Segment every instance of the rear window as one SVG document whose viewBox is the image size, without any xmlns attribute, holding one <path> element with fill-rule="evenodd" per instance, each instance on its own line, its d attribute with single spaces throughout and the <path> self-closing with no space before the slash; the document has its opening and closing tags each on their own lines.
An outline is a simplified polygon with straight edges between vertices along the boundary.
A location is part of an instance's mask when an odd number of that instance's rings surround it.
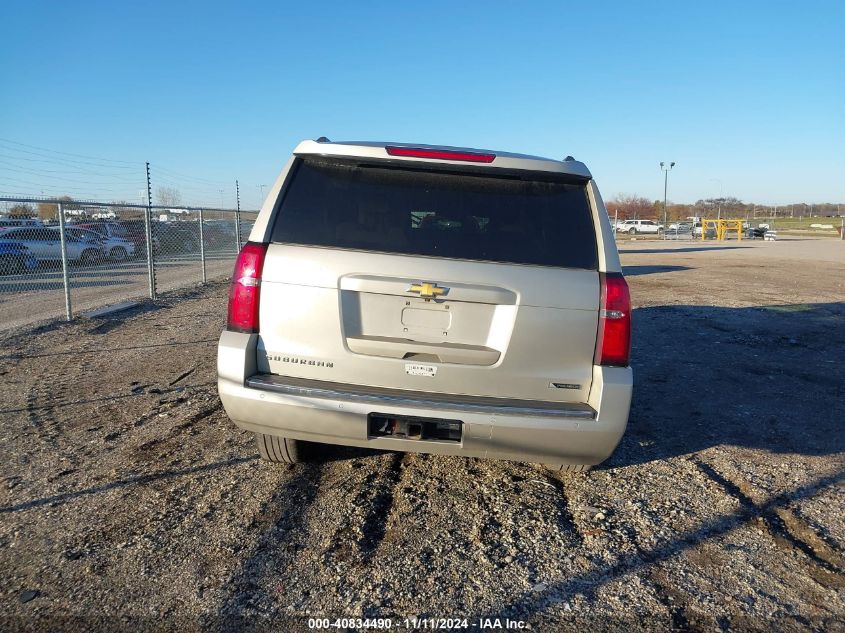
<svg viewBox="0 0 845 633">
<path fill-rule="evenodd" d="M 444 172 L 358 164 L 323 158 L 307 158 L 299 161 L 281 204 L 273 230 L 272 241 L 277 242 L 413 255 L 562 267 L 597 269 L 597 247 L 591 213 L 584 182 L 563 182 L 513 176 Z"/>
</svg>

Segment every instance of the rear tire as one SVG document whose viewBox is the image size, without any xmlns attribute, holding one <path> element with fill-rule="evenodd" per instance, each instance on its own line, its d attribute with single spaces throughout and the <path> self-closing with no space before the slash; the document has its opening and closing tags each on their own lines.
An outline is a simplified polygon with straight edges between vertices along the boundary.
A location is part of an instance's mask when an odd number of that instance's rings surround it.
<svg viewBox="0 0 845 633">
<path fill-rule="evenodd" d="M 296 464 L 305 461 L 303 457 L 303 442 L 298 440 L 270 435 L 255 433 L 256 442 L 260 457 L 264 460 L 273 463 L 277 463 Z"/>
<path fill-rule="evenodd" d="M 110 254 L 110 258 L 114 261 L 118 262 L 122 262 L 128 259 L 128 253 L 126 249 L 122 247 L 116 247 L 111 250 Z"/>
<path fill-rule="evenodd" d="M 2 255 L 0 258 L 0 274 L 6 275 L 17 274 L 23 271 L 24 267 L 22 260 L 14 255 Z"/>
<path fill-rule="evenodd" d="M 97 264 L 100 257 L 100 253 L 98 251 L 91 249 L 84 251 L 81 255 L 80 260 L 82 264 L 90 266 Z"/>
</svg>

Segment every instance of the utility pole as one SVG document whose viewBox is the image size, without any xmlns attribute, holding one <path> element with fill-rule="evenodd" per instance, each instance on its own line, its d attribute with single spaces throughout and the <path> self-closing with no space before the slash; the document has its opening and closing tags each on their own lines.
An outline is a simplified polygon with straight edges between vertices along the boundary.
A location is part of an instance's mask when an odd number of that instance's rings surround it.
<svg viewBox="0 0 845 633">
<path fill-rule="evenodd" d="M 151 300 L 156 300 L 155 276 L 153 258 L 153 251 L 151 221 L 152 205 L 152 201 L 150 171 L 150 164 L 146 161 L 147 201 L 147 206 L 145 212 L 145 233 L 147 254 L 148 272 L 149 294 Z"/>
<path fill-rule="evenodd" d="M 676 162 L 669 162 L 668 168 L 664 162 L 660 162 L 661 169 L 664 173 L 664 215 L 663 236 L 663 240 L 667 239 L 668 219 L 667 199 L 668 183 L 668 174 L 674 166 Z"/>
</svg>

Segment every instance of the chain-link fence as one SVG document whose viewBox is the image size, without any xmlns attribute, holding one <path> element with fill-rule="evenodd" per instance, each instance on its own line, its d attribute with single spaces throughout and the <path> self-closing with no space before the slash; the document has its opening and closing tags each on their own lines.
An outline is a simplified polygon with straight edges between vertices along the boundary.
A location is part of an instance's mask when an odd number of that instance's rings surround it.
<svg viewBox="0 0 845 633">
<path fill-rule="evenodd" d="M 47 219 L 8 217 L 0 219 L 0 330 L 57 317 L 71 318 L 81 312 L 127 300 L 148 297 L 154 299 L 159 293 L 230 276 L 235 255 L 247 239 L 257 215 L 256 211 L 186 207 L 177 210 L 155 206 L 17 198 L 0 198 L 0 202 L 54 205 L 55 216 Z"/>
<path fill-rule="evenodd" d="M 615 216 L 610 216 L 610 223 L 617 241 L 636 239 L 650 239 L 680 241 L 702 240 L 702 225 L 700 221 L 683 220 L 670 222 L 665 226 L 662 221 L 637 219 L 620 219 Z M 707 238 L 715 237 L 715 231 L 708 229 Z"/>
</svg>

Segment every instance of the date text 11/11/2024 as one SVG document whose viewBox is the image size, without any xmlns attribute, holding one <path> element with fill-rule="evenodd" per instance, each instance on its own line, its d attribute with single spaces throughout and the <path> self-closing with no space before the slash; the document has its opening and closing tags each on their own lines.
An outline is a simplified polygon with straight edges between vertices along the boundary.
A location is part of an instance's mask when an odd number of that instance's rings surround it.
<svg viewBox="0 0 845 633">
<path fill-rule="evenodd" d="M 329 630 L 333 629 L 348 630 L 389 630 L 393 628 L 399 629 L 440 631 L 455 630 L 528 630 L 532 628 L 530 624 L 521 620 L 512 620 L 508 618 L 479 618 L 472 620 L 465 618 L 417 618 L 413 617 L 396 620 L 389 618 L 308 618 L 308 628 L 314 630 Z"/>
</svg>

